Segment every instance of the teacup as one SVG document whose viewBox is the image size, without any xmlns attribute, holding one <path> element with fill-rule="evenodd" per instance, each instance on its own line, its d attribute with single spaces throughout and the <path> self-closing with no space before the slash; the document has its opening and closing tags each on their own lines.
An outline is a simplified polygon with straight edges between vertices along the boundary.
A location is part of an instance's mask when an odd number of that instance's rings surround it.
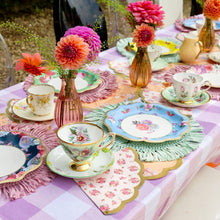
<svg viewBox="0 0 220 220">
<path fill-rule="evenodd" d="M 112 144 L 115 138 L 115 133 L 110 132 L 105 135 L 102 128 L 94 124 L 86 122 L 72 123 L 64 125 L 57 130 L 57 137 L 65 152 L 71 159 L 72 161 L 69 166 L 75 171 L 83 171 L 88 170 L 91 166 L 91 162 L 92 156 L 100 150 L 109 146 Z"/>
<path fill-rule="evenodd" d="M 208 81 L 204 81 L 202 76 L 192 73 L 187 73 L 181 72 L 174 75 L 173 76 L 173 84 L 175 93 L 178 99 L 183 102 L 190 102 L 192 101 L 194 97 L 199 95 L 203 92 L 208 90 L 211 86 L 211 83 Z M 207 86 L 207 88 L 203 89 L 200 88 L 204 86 Z"/>
<path fill-rule="evenodd" d="M 55 90 L 53 86 L 46 84 L 42 84 L 38 85 L 33 85 L 28 88 L 27 93 L 28 91 L 28 96 L 26 99 L 26 101 L 28 105 L 32 110 L 34 114 L 42 116 L 51 113 L 54 109 L 54 98 Z"/>
</svg>

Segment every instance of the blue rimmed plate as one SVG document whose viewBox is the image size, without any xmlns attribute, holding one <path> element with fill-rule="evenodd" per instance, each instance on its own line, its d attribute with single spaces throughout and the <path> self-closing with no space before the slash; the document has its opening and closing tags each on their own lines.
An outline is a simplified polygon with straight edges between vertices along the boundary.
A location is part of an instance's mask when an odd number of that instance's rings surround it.
<svg viewBox="0 0 220 220">
<path fill-rule="evenodd" d="M 5 146 L 13 148 L 17 148 L 16 158 L 17 156 L 15 163 L 17 164 L 12 164 L 15 170 L 11 173 L 12 169 L 7 168 L 8 172 L 5 172 L 7 164 L 7 163 L 1 165 L 0 169 L 1 171 L 0 173 L 4 173 L 4 175 L 1 175 L 0 180 L 0 184 L 2 183 L 15 182 L 20 180 L 24 178 L 26 174 L 36 169 L 42 164 L 44 156 L 46 155 L 46 149 L 45 147 L 41 145 L 41 142 L 39 138 L 32 137 L 22 132 L 17 131 L 17 132 L 0 131 L 0 146 L 0 155 L 2 150 L 6 151 L 4 146 Z M 10 153 L 7 148 L 8 153 L 12 156 L 12 149 L 10 149 Z M 12 158 L 10 159 L 13 160 Z M 19 160 L 19 165 L 18 163 Z"/>
<path fill-rule="evenodd" d="M 86 70 L 81 70 L 83 69 L 79 70 L 75 80 L 75 84 L 77 92 L 80 93 L 97 88 L 102 82 L 102 80 L 99 74 Z M 55 87 L 55 92 L 58 93 L 60 92 L 61 86 L 61 80 L 57 71 L 55 71 L 55 74 L 50 77 L 46 77 L 44 76 L 46 75 L 35 76 L 34 79 L 34 84 L 45 84 L 43 83 L 49 84 Z M 45 79 L 42 83 L 41 78 L 43 76 L 46 78 Z"/>
<path fill-rule="evenodd" d="M 172 140 L 180 139 L 183 135 L 190 130 L 189 118 L 179 112 L 178 110 L 171 108 L 158 104 L 149 104 L 141 102 L 127 105 L 119 105 L 116 109 L 108 111 L 105 118 L 103 122 L 107 126 L 109 130 L 116 133 L 116 135 L 120 136 L 126 139 L 134 141 L 143 141 L 147 142 L 156 143 Z"/>
<path fill-rule="evenodd" d="M 196 27 L 196 21 L 201 20 L 205 20 L 201 18 L 188 18 L 190 19 L 186 19 L 183 21 L 183 25 L 188 28 L 194 29 L 198 29 Z M 216 21 L 214 21 L 214 30 L 220 30 L 220 22 Z"/>
</svg>

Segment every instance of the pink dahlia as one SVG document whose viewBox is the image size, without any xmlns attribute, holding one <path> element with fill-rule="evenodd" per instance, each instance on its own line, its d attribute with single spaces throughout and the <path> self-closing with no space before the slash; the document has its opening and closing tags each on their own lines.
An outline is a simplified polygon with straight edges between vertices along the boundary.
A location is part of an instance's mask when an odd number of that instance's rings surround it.
<svg viewBox="0 0 220 220">
<path fill-rule="evenodd" d="M 139 24 L 145 23 L 150 25 L 154 27 L 159 27 L 163 25 L 163 20 L 165 12 L 162 10 L 161 9 L 162 7 L 157 4 L 153 4 L 153 2 L 149 0 L 145 0 L 143 1 L 133 2 L 128 5 L 127 10 L 134 16 L 136 23 L 136 24 L 141 25 Z M 134 27 L 135 24 L 130 24 Z"/>
<path fill-rule="evenodd" d="M 154 28 L 146 24 L 141 24 L 140 26 L 136 26 L 136 28 L 133 33 L 133 40 L 136 44 L 137 47 L 144 47 L 142 48 L 146 47 L 152 43 L 155 37 L 154 30 Z"/>
<path fill-rule="evenodd" d="M 77 26 L 69 29 L 65 32 L 64 37 L 70 35 L 77 35 L 82 38 L 83 38 L 85 42 L 89 45 L 90 53 L 89 51 L 88 59 L 92 61 L 97 57 L 100 51 L 101 45 L 101 43 L 99 35 L 91 28 L 83 26 Z"/>
<path fill-rule="evenodd" d="M 89 48 L 88 44 L 84 42 L 83 38 L 80 37 L 76 35 L 68 35 L 70 36 L 62 37 L 60 40 L 57 44 L 54 55 L 57 62 L 57 63 L 63 67 L 63 69 L 77 70 L 78 69 L 84 64 L 87 59 L 89 52 Z"/>
</svg>

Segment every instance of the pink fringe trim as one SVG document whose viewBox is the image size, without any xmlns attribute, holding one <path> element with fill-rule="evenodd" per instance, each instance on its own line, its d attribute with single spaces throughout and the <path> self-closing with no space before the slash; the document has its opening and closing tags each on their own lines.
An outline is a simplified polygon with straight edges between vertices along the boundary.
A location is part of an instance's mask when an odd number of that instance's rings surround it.
<svg viewBox="0 0 220 220">
<path fill-rule="evenodd" d="M 175 68 L 172 68 L 166 71 L 165 75 L 164 73 L 164 78 L 167 83 L 168 81 L 171 85 L 173 84 L 172 77 L 175 73 L 181 72 L 185 72 L 188 69 L 192 67 L 187 65 L 182 66 L 184 65 L 179 65 L 175 66 Z M 210 88 L 208 91 L 208 92 L 210 95 L 212 100 L 216 100 L 218 101 L 220 100 L 220 96 L 219 89 L 217 88 Z"/>
<path fill-rule="evenodd" d="M 40 167 L 33 171 L 27 174 L 22 180 L 15 182 L 6 183 L 0 184 L 0 198 L 3 194 L 7 199 L 14 200 L 20 198 L 31 193 L 35 192 L 38 187 L 40 186 L 49 184 L 56 176 L 56 174 L 50 171 L 46 164 L 46 157 L 45 157 Z M 59 145 L 59 142 L 54 131 L 48 130 L 48 126 L 41 125 L 37 124 L 31 124 L 23 123 L 21 124 L 11 124 L 0 126 L 0 130 L 9 131 L 18 131 L 26 133 L 33 137 L 40 138 L 42 143 L 47 149 L 47 153 L 55 147 Z"/>
<path fill-rule="evenodd" d="M 81 101 L 87 103 L 91 103 L 96 101 L 99 99 L 104 99 L 111 95 L 118 87 L 116 76 L 111 73 L 112 72 L 106 71 L 102 71 L 98 69 L 90 68 L 87 69 L 98 74 L 100 74 L 101 80 L 102 78 L 102 83 L 96 88 L 92 90 L 89 90 L 79 94 Z M 26 77 L 23 87 L 26 92 L 29 86 L 30 87 L 34 82 L 33 77 L 32 75 L 28 75 L 30 76 Z"/>
</svg>

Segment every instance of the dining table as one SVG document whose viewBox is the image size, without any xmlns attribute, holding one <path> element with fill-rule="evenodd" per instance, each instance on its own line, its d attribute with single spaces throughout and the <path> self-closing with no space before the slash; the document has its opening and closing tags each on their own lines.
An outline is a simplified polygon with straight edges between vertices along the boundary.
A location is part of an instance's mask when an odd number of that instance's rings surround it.
<svg viewBox="0 0 220 220">
<path fill-rule="evenodd" d="M 94 201 L 83 186 L 87 180 L 81 182 L 76 179 L 70 178 L 60 175 L 56 175 L 46 184 L 42 184 L 30 193 L 20 196 L 20 198 L 7 198 L 2 191 L 0 198 L 0 219 L 4 220 L 47 219 L 72 219 L 83 220 L 88 219 L 93 220 L 113 219 L 111 220 L 122 219 L 140 219 L 155 220 L 160 219 L 172 205 L 184 189 L 203 166 L 210 162 L 216 163 L 220 162 L 220 119 L 219 115 L 220 111 L 220 101 L 212 98 L 208 103 L 189 109 L 191 116 L 199 125 L 203 134 L 203 138 L 199 143 L 197 148 L 193 150 L 185 156 L 180 158 L 180 164 L 174 168 L 169 169 L 165 176 L 158 176 L 158 178 L 148 178 L 142 179 L 137 189 L 135 188 L 136 193 L 132 198 L 126 199 L 121 208 L 113 213 L 104 212 L 96 205 L 102 203 L 102 198 L 98 201 Z M 5 115 L 8 104 L 12 99 L 23 99 L 28 95 L 24 89 L 24 82 L 22 82 L 0 91 L 0 112 Z M 109 61 L 117 61 L 125 58 L 117 51 L 116 46 L 101 52 L 99 56 L 101 63 L 96 64 L 100 71 L 108 71 L 113 74 L 116 74 L 114 68 L 110 68 Z M 173 25 L 156 31 L 156 38 L 175 38 L 181 32 Z M 129 97 L 140 99 L 133 94 L 136 92 L 123 89 L 123 98 L 120 94 L 120 88 L 117 92 L 113 92 L 109 98 L 113 98 L 108 102 L 111 104 L 117 104 L 117 99 L 121 100 L 126 97 L 126 91 L 131 93 Z M 83 103 L 84 112 L 85 116 L 97 107 L 109 105 L 104 99 L 87 105 Z M 202 54 L 202 60 L 200 60 L 199 65 L 208 64 L 213 64 L 208 58 L 208 54 Z M 151 74 L 157 78 L 157 77 L 170 67 L 166 67 L 166 69 L 158 71 Z M 53 132 L 57 128 L 54 121 L 49 129 Z M 180 60 L 178 63 L 172 63 L 171 66 L 184 65 Z M 151 90 L 156 90 L 157 86 L 152 86 Z M 129 144 L 128 149 L 132 148 L 132 144 Z M 108 190 L 107 186 L 102 195 Z M 120 81 L 124 78 L 119 75 Z M 174 105 L 169 108 L 176 108 Z M 217 46 L 215 50 L 220 50 Z M 20 121 L 20 126 L 24 123 Z M 7 191 L 7 186 L 3 189 Z M 159 80 L 163 80 L 163 76 Z M 12 126 L 16 126 L 15 122 Z M 98 176 L 102 177 L 102 173 Z M 145 93 L 149 92 L 146 89 Z M 48 172 L 51 172 L 48 167 Z M 92 188 L 92 181 L 90 185 Z M 160 95 L 160 89 L 158 93 Z M 141 164 L 139 160 L 138 164 Z"/>
</svg>

